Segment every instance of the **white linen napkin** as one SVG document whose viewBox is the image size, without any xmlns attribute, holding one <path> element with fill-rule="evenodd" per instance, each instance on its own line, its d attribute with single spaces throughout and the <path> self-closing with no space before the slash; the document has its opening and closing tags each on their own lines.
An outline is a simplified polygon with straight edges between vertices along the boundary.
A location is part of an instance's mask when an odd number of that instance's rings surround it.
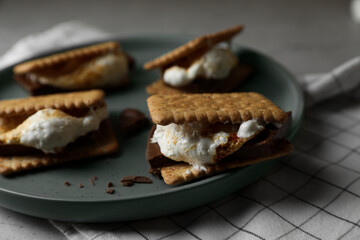
<svg viewBox="0 0 360 240">
<path fill-rule="evenodd" d="M 303 86 L 305 92 L 307 96 L 307 101 L 308 106 L 337 95 L 343 94 L 349 96 L 356 97 L 359 89 L 360 83 L 360 57 L 356 57 L 342 64 L 331 71 L 327 73 L 319 74 L 308 74 L 303 77 L 303 81 L 300 82 Z"/>
<path fill-rule="evenodd" d="M 360 160 L 360 102 L 347 96 L 356 96 L 360 85 L 360 58 L 356 57 L 326 74 L 309 74 L 299 79 L 307 96 L 308 106 L 313 106 L 307 113 L 303 126 L 294 144 L 295 150 L 277 169 L 246 188 L 217 202 L 174 215 L 146 220 L 119 223 L 95 224 L 87 224 L 50 221 L 68 240 L 93 239 L 221 239 L 322 239 L 353 238 L 360 234 L 360 193 Z M 80 22 L 66 22 L 58 25 L 42 33 L 35 34 L 20 40 L 0 58 L 0 69 L 44 51 L 52 50 L 80 43 L 108 38 L 110 34 Z M 1 222 L 6 222 L 5 218 L 0 215 Z M 331 99 L 323 103 L 314 105 L 326 99 Z"/>
<path fill-rule="evenodd" d="M 19 40 L 4 54 L 0 58 L 0 69 L 1 69 L 21 61 L 44 52 L 55 50 L 75 45 L 109 38 L 113 35 L 89 25 L 79 21 L 71 21 L 69 22 L 61 23 L 43 32 L 31 35 Z"/>
</svg>

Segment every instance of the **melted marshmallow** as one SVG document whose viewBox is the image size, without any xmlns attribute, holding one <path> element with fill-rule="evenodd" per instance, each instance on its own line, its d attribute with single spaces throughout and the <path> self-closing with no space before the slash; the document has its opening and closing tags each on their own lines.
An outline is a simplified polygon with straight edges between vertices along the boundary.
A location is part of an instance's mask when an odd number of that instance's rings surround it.
<svg viewBox="0 0 360 240">
<path fill-rule="evenodd" d="M 165 126 L 157 125 L 152 138 L 152 143 L 158 143 L 161 153 L 165 156 L 175 161 L 183 161 L 189 163 L 194 166 L 202 166 L 208 164 L 215 164 L 219 159 L 219 154 L 223 158 L 238 150 L 244 143 L 255 136 L 265 128 L 255 120 L 251 120 L 241 124 L 238 133 L 238 137 L 234 142 L 230 135 L 232 134 L 222 131 L 210 134 L 204 134 L 204 126 L 199 123 L 187 123 L 179 125 L 173 123 Z M 219 147 L 223 147 L 221 154 L 220 153 Z"/>
<path fill-rule="evenodd" d="M 225 78 L 229 75 L 232 69 L 237 65 L 238 61 L 236 56 L 228 49 L 223 48 L 218 46 L 219 47 L 215 47 L 199 59 L 193 63 L 188 69 L 177 66 L 173 66 L 165 70 L 163 77 L 164 82 L 172 86 L 177 87 L 185 86 L 193 81 L 198 77 L 202 76 L 208 79 L 217 79 L 217 80 Z"/>
<path fill-rule="evenodd" d="M 46 153 L 55 153 L 61 151 L 65 146 L 74 141 L 79 137 L 84 135 L 99 128 L 101 122 L 109 116 L 105 106 L 95 110 L 90 110 L 88 114 L 84 117 L 73 117 L 59 110 L 53 109 L 46 109 L 40 110 L 26 119 L 25 121 L 14 129 L 0 135 L 0 141 L 1 141 L 7 144 L 18 144 L 39 149 Z"/>
</svg>

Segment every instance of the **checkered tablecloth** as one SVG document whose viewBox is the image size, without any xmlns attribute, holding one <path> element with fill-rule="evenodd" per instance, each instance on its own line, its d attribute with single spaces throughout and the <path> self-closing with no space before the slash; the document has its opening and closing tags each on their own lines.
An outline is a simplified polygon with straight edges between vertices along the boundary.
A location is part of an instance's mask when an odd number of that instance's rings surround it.
<svg viewBox="0 0 360 240">
<path fill-rule="evenodd" d="M 305 115 L 304 123 L 293 143 L 295 147 L 293 153 L 283 159 L 277 168 L 256 182 L 232 195 L 213 203 L 181 213 L 147 220 L 102 224 L 85 224 L 50 221 L 65 237 L 72 240 L 89 239 L 93 240 L 118 239 L 360 239 L 360 101 L 357 97 L 360 87 L 360 58 L 355 58 L 326 74 L 308 76 L 301 80 L 307 96 L 309 106 Z M 33 239 L 34 229 L 39 229 L 40 220 L 2 209 L 0 213 L 0 231 L 13 231 L 14 236 L 24 239 Z M 38 232 L 37 239 L 41 239 L 42 234 Z M 71 23 L 63 26 L 71 29 Z"/>
<path fill-rule="evenodd" d="M 282 160 L 278 167 L 266 176 L 256 182 L 228 197 L 202 207 L 177 214 L 148 220 L 121 223 L 101 224 L 74 224 L 59 222 L 52 223 L 70 239 L 153 239 L 360 239 L 360 101 L 341 96 L 315 106 L 307 111 L 304 123 L 294 143 L 295 149 L 292 154 Z"/>
</svg>

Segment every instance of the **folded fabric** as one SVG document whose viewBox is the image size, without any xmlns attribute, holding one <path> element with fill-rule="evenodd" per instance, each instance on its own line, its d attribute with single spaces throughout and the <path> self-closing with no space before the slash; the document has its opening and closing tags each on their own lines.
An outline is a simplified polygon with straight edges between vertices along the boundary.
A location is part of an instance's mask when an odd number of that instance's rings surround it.
<svg viewBox="0 0 360 240">
<path fill-rule="evenodd" d="M 57 50 L 79 44 L 83 44 L 89 42 L 98 41 L 109 38 L 113 35 L 82 22 L 78 21 L 70 21 L 68 22 L 61 23 L 43 32 L 30 35 L 17 41 L 9 50 L 0 57 L 0 69 L 1 69 L 47 51 Z"/>
<path fill-rule="evenodd" d="M 304 91 L 307 97 L 307 105 L 310 106 L 316 103 L 329 98 L 339 95 L 347 95 L 352 97 L 356 97 L 359 90 L 360 84 L 360 57 L 356 57 L 342 64 L 331 71 L 327 73 L 319 74 L 309 74 L 304 76 L 301 84 L 303 85 Z"/>
</svg>

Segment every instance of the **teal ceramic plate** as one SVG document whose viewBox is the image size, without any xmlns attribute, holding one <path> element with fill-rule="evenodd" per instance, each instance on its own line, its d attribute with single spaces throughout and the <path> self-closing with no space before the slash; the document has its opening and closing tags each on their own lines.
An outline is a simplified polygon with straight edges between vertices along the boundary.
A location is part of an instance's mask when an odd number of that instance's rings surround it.
<svg viewBox="0 0 360 240">
<path fill-rule="evenodd" d="M 262 176 L 267 171 L 278 161 L 273 160 L 246 167 L 176 187 L 167 186 L 163 181 L 152 176 L 148 172 L 149 166 L 145 159 L 145 152 L 148 130 L 128 140 L 121 139 L 118 133 L 118 115 L 124 109 L 129 107 L 136 108 L 148 114 L 146 99 L 145 86 L 159 77 L 159 71 L 145 72 L 142 68 L 143 63 L 168 51 L 186 42 L 190 38 L 175 36 L 139 36 L 127 38 L 118 39 L 124 49 L 136 59 L 136 66 L 131 75 L 132 82 L 131 87 L 125 90 L 109 94 L 106 98 L 114 129 L 117 134 L 121 148 L 116 156 L 106 157 L 90 160 L 85 160 L 9 177 L 0 176 L 0 205 L 6 208 L 29 215 L 58 220 L 80 222 L 97 222 L 120 221 L 146 218 L 170 214 L 199 206 L 223 197 L 243 187 Z M 257 91 L 269 98 L 286 111 L 293 111 L 293 124 L 289 137 L 292 138 L 298 130 L 303 113 L 303 98 L 302 93 L 293 76 L 285 69 L 271 59 L 253 50 L 240 46 L 234 46 L 235 50 L 241 60 L 254 66 L 255 74 L 238 91 Z M 10 98 L 27 97 L 26 91 L 12 81 L 12 68 L 8 68 L 0 72 L 0 99 Z M 144 175 L 149 177 L 153 180 L 153 184 L 137 184 L 131 187 L 125 187 L 120 184 L 121 178 L 129 175 Z M 115 186 L 115 194 L 111 195 L 106 193 L 107 184 L 110 180 Z M 98 176 L 94 186 L 91 185 L 88 179 L 93 176 Z M 64 186 L 64 181 L 71 183 L 69 187 Z M 77 185 L 81 183 L 86 187 L 80 189 Z"/>
</svg>

